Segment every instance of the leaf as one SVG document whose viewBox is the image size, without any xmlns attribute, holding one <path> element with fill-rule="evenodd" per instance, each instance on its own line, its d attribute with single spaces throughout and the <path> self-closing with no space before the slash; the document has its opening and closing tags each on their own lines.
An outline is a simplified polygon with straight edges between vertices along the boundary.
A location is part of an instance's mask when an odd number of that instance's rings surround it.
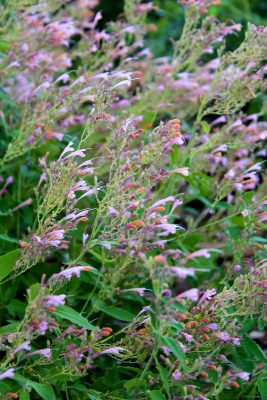
<svg viewBox="0 0 267 400">
<path fill-rule="evenodd" d="M 211 129 L 209 124 L 204 120 L 202 121 L 201 122 L 202 127 L 204 131 L 204 132 L 208 134 L 208 132 L 209 134 Z"/>
<path fill-rule="evenodd" d="M 148 393 L 151 400 L 165 400 L 165 396 L 161 393 L 162 392 L 158 390 L 154 390 L 152 391 L 151 391 Z"/>
<path fill-rule="evenodd" d="M 95 328 L 94 327 L 88 320 L 75 310 L 70 307 L 66 306 L 59 306 L 55 309 L 57 310 L 52 313 L 55 315 L 63 319 L 65 319 L 81 327 L 83 327 L 89 330 L 93 330 Z"/>
<path fill-rule="evenodd" d="M 0 335 L 7 333 L 12 333 L 16 332 L 18 327 L 21 324 L 17 323 L 13 323 L 2 327 L 0 327 Z"/>
<path fill-rule="evenodd" d="M 30 287 L 27 292 L 28 292 L 29 302 L 29 303 L 35 299 L 39 293 L 40 291 L 40 285 L 38 282 L 34 284 L 30 286 Z"/>
<path fill-rule="evenodd" d="M 262 379 L 258 379 L 257 382 L 258 390 L 260 394 L 261 400 L 267 400 L 267 380 L 264 378 L 260 378 Z"/>
<path fill-rule="evenodd" d="M 18 243 L 18 240 L 14 238 L 10 237 L 9 236 L 4 234 L 0 234 L 0 239 L 4 241 L 6 241 L 12 243 Z"/>
<path fill-rule="evenodd" d="M 29 381 L 29 385 L 39 394 L 42 399 L 47 400 L 56 400 L 55 394 L 51 386 L 38 383 L 31 381 Z"/>
<path fill-rule="evenodd" d="M 242 339 L 241 344 L 241 345 L 246 352 L 252 357 L 256 357 L 256 359 L 262 361 L 266 363 L 267 361 L 267 359 L 264 353 L 257 343 L 253 340 L 251 339 L 247 336 L 246 336 Z"/>
<path fill-rule="evenodd" d="M 21 391 L 19 398 L 19 400 L 30 400 L 30 397 L 28 391 L 25 389 Z"/>
<path fill-rule="evenodd" d="M 25 387 L 25 386 L 29 386 L 35 390 L 43 400 L 56 400 L 56 397 L 51 385 L 43 384 L 36 382 L 33 381 L 24 377 L 24 376 L 17 374 L 16 374 L 14 378 L 19 384 Z"/>
<path fill-rule="evenodd" d="M 164 367 L 163 368 L 156 357 L 155 359 L 155 363 L 156 361 L 157 368 L 160 374 L 161 380 L 163 384 L 165 390 L 169 398 L 170 398 L 170 391 L 168 379 L 168 375 L 166 369 Z"/>
<path fill-rule="evenodd" d="M 17 250 L 12 251 L 1 256 L 0 257 L 0 281 L 2 281 L 5 277 L 9 275 L 12 270 L 19 255 L 19 249 L 15 249 Z"/>
<path fill-rule="evenodd" d="M 185 356 L 182 350 L 176 340 L 168 336 L 161 336 L 162 344 L 163 344 L 169 348 L 173 353 L 176 357 L 178 359 L 181 361 L 181 364 L 184 370 L 187 370 L 187 366 L 185 360 Z"/>
<path fill-rule="evenodd" d="M 100 303 L 102 304 L 96 306 L 98 310 L 102 311 L 111 316 L 119 320 L 130 322 L 133 320 L 134 316 L 133 314 L 125 310 L 112 306 L 107 306 L 103 303 Z"/>
</svg>

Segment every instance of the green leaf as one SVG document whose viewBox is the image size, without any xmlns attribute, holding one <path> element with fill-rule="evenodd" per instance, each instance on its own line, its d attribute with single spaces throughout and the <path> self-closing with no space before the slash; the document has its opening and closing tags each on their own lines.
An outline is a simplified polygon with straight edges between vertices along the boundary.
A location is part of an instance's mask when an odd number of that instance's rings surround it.
<svg viewBox="0 0 267 400">
<path fill-rule="evenodd" d="M 165 396 L 161 393 L 162 392 L 158 390 L 154 390 L 149 392 L 149 396 L 151 400 L 165 400 Z"/>
<path fill-rule="evenodd" d="M 18 327 L 21 324 L 17 323 L 13 323 L 2 327 L 0 327 L 0 335 L 8 333 L 12 333 L 16 332 Z"/>
<path fill-rule="evenodd" d="M 203 127 L 204 132 L 208 134 L 209 133 L 211 129 L 209 124 L 205 121 L 203 121 L 205 120 L 201 121 L 202 129 Z"/>
<path fill-rule="evenodd" d="M 29 381 L 29 385 L 37 392 L 42 399 L 47 400 L 56 400 L 55 394 L 51 386 Z"/>
<path fill-rule="evenodd" d="M 247 336 L 245 336 L 241 341 L 241 345 L 244 350 L 252 357 L 256 357 L 256 359 L 262 361 L 266 363 L 267 361 L 267 359 L 264 353 L 257 343 L 253 340 L 251 339 Z"/>
<path fill-rule="evenodd" d="M 13 268 L 19 255 L 19 249 L 15 249 L 17 250 L 12 251 L 1 256 L 0 257 L 0 281 L 2 281 L 5 277 L 9 275 Z"/>
<path fill-rule="evenodd" d="M 4 241 L 6 241 L 12 243 L 18 243 L 18 240 L 14 238 L 10 237 L 9 236 L 4 234 L 0 234 L 0 239 Z"/>
<path fill-rule="evenodd" d="M 161 338 L 162 344 L 168 347 L 173 353 L 176 357 L 178 359 L 181 361 L 181 364 L 184 370 L 187 370 L 187 366 L 185 360 L 185 356 L 182 350 L 176 340 L 168 336 L 162 336 Z"/>
<path fill-rule="evenodd" d="M 260 393 L 261 400 L 267 400 L 267 380 L 264 378 L 260 378 L 262 379 L 258 379 L 257 384 L 259 393 Z"/>
<path fill-rule="evenodd" d="M 38 282 L 36 283 L 31 286 L 30 287 L 27 292 L 28 292 L 29 302 L 29 303 L 35 299 L 39 293 L 40 291 L 40 285 Z"/>
<path fill-rule="evenodd" d="M 30 397 L 28 391 L 25 389 L 20 392 L 19 400 L 30 400 Z"/>
<path fill-rule="evenodd" d="M 75 310 L 70 307 L 66 306 L 58 306 L 54 312 L 52 313 L 55 315 L 63 319 L 65 319 L 81 327 L 83 327 L 89 330 L 93 330 L 95 328 L 94 327 L 86 318 L 81 315 Z"/>
<path fill-rule="evenodd" d="M 170 391 L 168 379 L 168 374 L 166 370 L 159 362 L 157 358 L 155 358 L 155 361 L 157 366 L 158 372 L 159 370 L 161 380 L 163 384 L 165 390 L 169 398 L 170 398 Z"/>
<path fill-rule="evenodd" d="M 133 320 L 134 316 L 133 314 L 125 310 L 112 306 L 107 306 L 103 303 L 100 303 L 102 304 L 96 306 L 97 309 L 119 320 L 130 322 Z"/>
<path fill-rule="evenodd" d="M 14 378 L 18 383 L 24 387 L 29 386 L 35 390 L 43 400 L 56 400 L 56 398 L 55 394 L 51 385 L 43 384 L 30 380 L 19 374 L 16 374 Z"/>
</svg>

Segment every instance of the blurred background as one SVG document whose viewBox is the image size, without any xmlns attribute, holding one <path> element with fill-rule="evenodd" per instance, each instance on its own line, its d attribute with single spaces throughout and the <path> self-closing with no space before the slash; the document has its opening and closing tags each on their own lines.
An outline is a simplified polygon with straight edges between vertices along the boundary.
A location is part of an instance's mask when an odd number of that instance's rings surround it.
<svg viewBox="0 0 267 400">
<path fill-rule="evenodd" d="M 170 37 L 178 39 L 182 29 L 183 23 L 183 10 L 181 6 L 177 4 L 177 0 L 154 0 L 153 4 L 159 7 L 159 11 L 154 11 L 149 14 L 147 23 L 156 24 L 158 28 L 155 32 L 150 32 L 147 39 L 147 44 L 152 50 L 156 57 L 168 54 L 171 50 L 171 46 Z M 221 7 L 210 7 L 210 14 L 211 14 L 222 20 L 232 19 L 236 22 L 242 23 L 245 27 L 248 22 L 258 25 L 267 25 L 267 0 L 221 0 Z M 103 24 L 110 20 L 115 20 L 123 11 L 124 0 L 101 0 L 99 8 L 102 12 L 103 16 Z M 242 38 L 242 36 L 231 44 L 235 47 Z M 150 2 L 144 0 L 141 2 Z"/>
</svg>

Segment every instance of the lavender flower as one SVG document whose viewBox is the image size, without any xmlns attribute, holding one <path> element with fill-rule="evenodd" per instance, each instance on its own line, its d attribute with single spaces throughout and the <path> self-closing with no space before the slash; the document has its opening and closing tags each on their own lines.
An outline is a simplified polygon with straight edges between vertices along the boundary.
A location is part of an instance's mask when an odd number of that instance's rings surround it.
<svg viewBox="0 0 267 400">
<path fill-rule="evenodd" d="M 0 375 L 0 381 L 6 379 L 6 378 L 10 378 L 10 379 L 14 377 L 15 373 L 15 369 L 14 368 L 10 368 L 8 369 L 4 372 L 1 374 Z"/>
<path fill-rule="evenodd" d="M 46 349 L 41 349 L 30 353 L 26 355 L 29 357 L 35 355 L 41 355 L 43 357 L 48 359 L 51 358 L 51 349 L 49 348 L 44 348 Z"/>
<path fill-rule="evenodd" d="M 120 352 L 122 351 L 126 351 L 126 350 L 120 347 L 112 347 L 114 348 L 110 348 L 102 351 L 98 353 L 97 352 L 97 356 L 103 355 L 105 354 L 109 354 L 117 356 L 120 356 Z"/>
<path fill-rule="evenodd" d="M 43 296 L 43 301 L 44 305 L 49 307 L 52 306 L 57 306 L 64 305 L 65 303 L 65 301 L 66 295 L 49 295 L 44 297 Z"/>
<path fill-rule="evenodd" d="M 30 342 L 31 341 L 27 341 L 23 343 L 16 348 L 13 353 L 15 354 L 23 350 L 29 350 L 31 349 Z"/>
</svg>

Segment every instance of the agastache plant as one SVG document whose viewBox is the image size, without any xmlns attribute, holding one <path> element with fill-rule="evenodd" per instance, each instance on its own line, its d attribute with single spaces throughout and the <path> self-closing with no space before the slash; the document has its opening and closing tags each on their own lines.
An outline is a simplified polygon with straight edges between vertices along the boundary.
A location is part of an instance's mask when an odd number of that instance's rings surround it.
<svg viewBox="0 0 267 400">
<path fill-rule="evenodd" d="M 158 30 L 162 34 L 161 22 L 170 2 L 127 0 L 108 18 L 105 9 L 109 2 L 93 0 L 54 1 L 12 1 L 0 3 L 0 122 L 1 138 L 0 181 L 1 225 L 0 282 L 1 286 L 0 331 L 0 399 L 137 399 L 141 400 L 216 399 L 265 399 L 267 391 L 266 370 L 266 341 L 267 259 L 266 232 L 267 210 L 265 164 L 267 131 L 266 114 L 267 30 L 250 22 L 246 28 L 221 14 L 219 0 L 179 0 L 175 9 L 184 15 L 183 31 L 168 42 L 172 45 L 162 55 L 157 47 L 148 48 Z"/>
</svg>

